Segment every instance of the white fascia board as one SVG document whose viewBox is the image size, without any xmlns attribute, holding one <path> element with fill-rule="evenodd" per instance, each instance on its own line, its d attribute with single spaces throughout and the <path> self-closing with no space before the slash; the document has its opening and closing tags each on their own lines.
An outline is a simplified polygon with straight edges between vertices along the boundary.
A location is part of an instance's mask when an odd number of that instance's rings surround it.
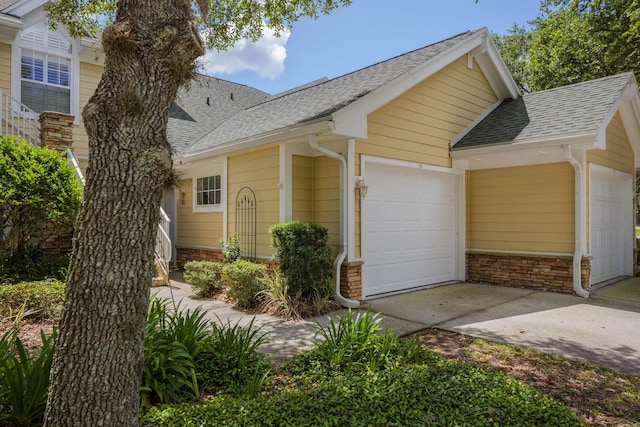
<svg viewBox="0 0 640 427">
<path fill-rule="evenodd" d="M 14 30 L 20 30 L 24 27 L 23 26 L 22 20 L 13 16 L 10 16 L 3 13 L 0 13 L 0 27 L 3 27 L 8 28 Z"/>
<path fill-rule="evenodd" d="M 333 123 L 328 120 L 324 120 L 306 125 L 280 129 L 260 135 L 256 135 L 248 138 L 241 139 L 219 147 L 214 147 L 191 154 L 184 154 L 180 159 L 183 164 L 211 157 L 225 155 L 243 150 L 258 148 L 267 145 L 285 141 L 289 139 L 307 135 L 320 133 L 333 130 Z"/>
<path fill-rule="evenodd" d="M 486 28 L 472 37 L 441 53 L 422 65 L 414 68 L 386 84 L 332 114 L 335 127 L 334 133 L 351 138 L 367 138 L 367 116 L 442 69 L 451 63 L 484 43 L 486 38 L 491 36 Z"/>
<path fill-rule="evenodd" d="M 640 167 L 640 97 L 636 96 L 621 106 L 620 113 L 624 128 L 627 133 L 634 155 L 634 168 L 636 169 Z"/>
<path fill-rule="evenodd" d="M 531 149 L 535 149 L 554 146 L 568 145 L 576 145 L 593 144 L 597 135 L 595 131 L 574 133 L 548 137 L 536 138 L 531 138 L 516 142 L 508 143 L 499 143 L 488 145 L 451 151 L 452 158 L 463 158 L 495 153 L 526 150 Z"/>
<path fill-rule="evenodd" d="M 49 0 L 22 0 L 15 4 L 10 6 L 2 12 L 21 17 L 30 12 L 36 9 L 45 5 Z"/>
<path fill-rule="evenodd" d="M 615 115 L 624 103 L 638 96 L 638 86 L 633 74 L 629 72 L 629 81 L 617 99 L 611 106 L 598 126 L 596 131 L 598 136 L 596 143 L 596 148 L 606 149 L 606 129 Z"/>
<path fill-rule="evenodd" d="M 521 95 L 518 87 L 509 70 L 501 56 L 492 38 L 487 34 L 488 43 L 487 50 L 481 55 L 475 58 L 492 88 L 501 100 L 507 98 L 516 99 Z"/>
</svg>

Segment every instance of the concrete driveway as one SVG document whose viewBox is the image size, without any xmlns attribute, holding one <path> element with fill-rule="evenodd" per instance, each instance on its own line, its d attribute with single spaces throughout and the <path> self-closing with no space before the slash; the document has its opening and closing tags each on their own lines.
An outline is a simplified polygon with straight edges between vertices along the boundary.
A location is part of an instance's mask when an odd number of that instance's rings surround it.
<svg viewBox="0 0 640 427">
<path fill-rule="evenodd" d="M 593 293 L 591 298 L 587 299 L 569 295 L 475 284 L 454 284 L 371 300 L 368 304 L 371 310 L 385 314 L 385 323 L 393 328 L 394 321 L 398 326 L 398 332 L 409 332 L 427 327 L 434 327 L 496 341 L 518 344 L 570 359 L 584 360 L 625 373 L 640 376 L 640 278 L 626 280 Z"/>
</svg>

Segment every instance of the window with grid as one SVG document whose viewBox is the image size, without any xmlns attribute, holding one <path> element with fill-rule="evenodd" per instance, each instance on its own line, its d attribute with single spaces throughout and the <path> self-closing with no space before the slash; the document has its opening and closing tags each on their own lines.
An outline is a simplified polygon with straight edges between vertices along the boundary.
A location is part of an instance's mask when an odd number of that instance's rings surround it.
<svg viewBox="0 0 640 427">
<path fill-rule="evenodd" d="M 197 178 L 196 193 L 196 206 L 217 206 L 221 204 L 221 176 L 219 175 Z"/>
<path fill-rule="evenodd" d="M 72 70 L 71 49 L 71 44 L 56 33 L 42 28 L 29 29 L 20 37 L 20 94 L 21 102 L 39 114 L 44 111 L 54 111 L 71 114 L 71 74 Z"/>
</svg>

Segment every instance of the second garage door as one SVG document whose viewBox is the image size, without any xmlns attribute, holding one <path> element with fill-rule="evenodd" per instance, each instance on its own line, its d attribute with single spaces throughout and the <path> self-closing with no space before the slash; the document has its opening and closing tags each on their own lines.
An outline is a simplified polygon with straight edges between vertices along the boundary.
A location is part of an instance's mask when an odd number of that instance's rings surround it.
<svg viewBox="0 0 640 427">
<path fill-rule="evenodd" d="M 456 185 L 458 177 L 454 174 L 397 165 L 367 162 L 365 179 L 369 187 L 367 194 L 362 203 L 362 255 L 364 260 L 363 273 L 363 298 L 390 292 L 395 292 L 437 283 L 456 280 L 457 226 Z"/>
</svg>

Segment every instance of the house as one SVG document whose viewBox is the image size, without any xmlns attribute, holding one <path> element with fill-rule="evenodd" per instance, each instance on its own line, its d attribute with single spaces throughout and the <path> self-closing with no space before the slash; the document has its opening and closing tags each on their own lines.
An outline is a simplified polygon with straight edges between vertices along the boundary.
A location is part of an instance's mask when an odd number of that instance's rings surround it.
<svg viewBox="0 0 640 427">
<path fill-rule="evenodd" d="M 182 91 L 172 109 L 169 129 L 180 179 L 163 203 L 174 224 L 171 232 L 177 266 L 192 259 L 221 259 L 221 240 L 238 233 L 247 256 L 268 260 L 272 255 L 268 230 L 272 224 L 292 220 L 314 221 L 327 227 L 336 256 L 337 299 L 346 306 L 380 295 L 454 281 L 472 281 L 588 295 L 592 286 L 634 273 L 634 181 L 640 158 L 640 97 L 634 75 L 629 73 L 522 96 L 485 28 L 461 34 L 333 79 L 322 79 L 273 96 L 245 86 L 201 76 L 188 91 Z M 0 88 L 15 97 L 17 48 L 29 52 L 22 37 L 35 20 L 13 13 L 24 1 L 5 8 L 0 0 L 0 28 L 0 54 Z M 97 82 L 100 66 L 90 61 L 101 56 L 90 40 L 73 43 L 71 67 L 71 92 L 79 106 Z M 81 118 L 74 146 L 82 159 L 84 146 Z"/>
</svg>

